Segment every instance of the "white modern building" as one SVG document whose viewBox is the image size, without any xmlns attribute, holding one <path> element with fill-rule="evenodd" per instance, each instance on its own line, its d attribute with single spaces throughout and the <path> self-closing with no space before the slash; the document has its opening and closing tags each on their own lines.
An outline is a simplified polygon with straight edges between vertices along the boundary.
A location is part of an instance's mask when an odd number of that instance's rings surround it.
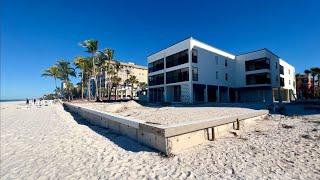
<svg viewBox="0 0 320 180">
<path fill-rule="evenodd" d="M 197 40 L 191 37 L 153 54 L 147 57 L 148 61 L 148 98 L 150 102 L 169 102 L 192 103 L 215 102 L 259 102 L 270 103 L 276 101 L 289 101 L 294 98 L 295 90 L 295 68 L 267 49 L 263 49 L 238 55 L 234 55 L 211 46 Z"/>
</svg>

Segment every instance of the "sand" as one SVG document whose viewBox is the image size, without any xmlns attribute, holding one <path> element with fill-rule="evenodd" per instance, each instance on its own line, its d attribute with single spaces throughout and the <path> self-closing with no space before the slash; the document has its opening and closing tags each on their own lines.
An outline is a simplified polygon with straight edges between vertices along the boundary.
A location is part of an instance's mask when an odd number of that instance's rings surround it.
<svg viewBox="0 0 320 180">
<path fill-rule="evenodd" d="M 143 121 L 150 122 L 162 125 L 170 125 L 196 121 L 207 120 L 211 119 L 224 117 L 237 115 L 244 114 L 260 110 L 260 108 L 255 108 L 255 109 L 243 107 L 240 103 L 233 107 L 213 107 L 213 104 L 207 105 L 203 105 L 187 106 L 177 105 L 167 106 L 163 107 L 154 105 L 143 106 L 134 101 L 130 101 L 126 102 L 106 103 L 73 103 L 83 107 L 95 109 L 119 115 L 124 117 L 128 117 Z"/>
<path fill-rule="evenodd" d="M 117 179 L 210 179 L 290 179 L 294 178 L 301 179 L 320 179 L 320 114 L 290 118 L 281 118 L 277 115 L 265 120 L 260 120 L 244 131 L 237 132 L 238 136 L 231 136 L 197 146 L 172 157 L 164 157 L 157 152 L 119 135 L 112 133 L 108 130 L 87 124 L 82 121 L 76 121 L 74 117 L 63 109 L 61 105 L 53 105 L 37 107 L 35 106 L 29 107 L 22 104 L 1 104 L 1 155 L 0 159 L 1 179 Z"/>
</svg>

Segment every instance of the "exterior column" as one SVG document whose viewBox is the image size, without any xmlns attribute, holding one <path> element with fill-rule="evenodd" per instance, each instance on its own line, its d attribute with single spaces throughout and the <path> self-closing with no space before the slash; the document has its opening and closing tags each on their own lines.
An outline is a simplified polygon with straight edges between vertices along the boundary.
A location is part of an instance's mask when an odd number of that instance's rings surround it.
<svg viewBox="0 0 320 180">
<path fill-rule="evenodd" d="M 279 102 L 282 103 L 282 96 L 280 91 L 281 89 L 279 86 L 278 91 Z"/>
<path fill-rule="evenodd" d="M 168 98 L 167 95 L 168 91 L 167 90 L 167 86 L 164 86 L 164 93 L 163 91 L 164 95 L 164 102 L 168 102 Z"/>
<path fill-rule="evenodd" d="M 207 103 L 208 101 L 208 87 L 206 84 L 205 90 L 204 94 L 205 92 L 204 97 L 204 102 Z"/>
<path fill-rule="evenodd" d="M 218 86 L 217 91 L 217 102 L 220 102 L 220 86 Z"/>
<path fill-rule="evenodd" d="M 230 102 L 230 88 L 228 86 L 227 96 L 228 94 L 228 102 Z"/>
<path fill-rule="evenodd" d="M 193 88 L 192 75 L 192 49 L 191 44 L 188 51 L 188 52 L 189 72 L 189 80 L 190 84 L 189 82 L 190 86 L 189 88 L 190 90 L 189 94 L 190 98 L 190 103 L 193 104 L 194 102 Z"/>
</svg>

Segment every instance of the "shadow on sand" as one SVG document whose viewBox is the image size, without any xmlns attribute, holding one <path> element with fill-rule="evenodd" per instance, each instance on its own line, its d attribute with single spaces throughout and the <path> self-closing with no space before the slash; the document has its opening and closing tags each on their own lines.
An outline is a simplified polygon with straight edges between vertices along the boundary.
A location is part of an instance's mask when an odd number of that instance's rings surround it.
<svg viewBox="0 0 320 180">
<path fill-rule="evenodd" d="M 64 106 L 64 110 L 70 113 L 73 117 L 76 122 L 81 125 L 85 125 L 98 134 L 106 138 L 114 143 L 123 149 L 127 151 L 136 152 L 157 152 L 157 151 L 153 149 L 146 146 L 140 144 L 135 141 L 134 141 L 127 137 L 116 133 L 114 133 L 110 130 L 109 129 L 94 125 L 87 121 L 79 115 L 70 111 L 66 108 Z"/>
</svg>

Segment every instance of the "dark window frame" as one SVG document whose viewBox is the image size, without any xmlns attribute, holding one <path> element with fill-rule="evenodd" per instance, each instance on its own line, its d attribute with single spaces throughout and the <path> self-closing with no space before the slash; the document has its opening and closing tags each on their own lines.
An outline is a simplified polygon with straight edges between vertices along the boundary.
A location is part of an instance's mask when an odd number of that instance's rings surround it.
<svg viewBox="0 0 320 180">
<path fill-rule="evenodd" d="M 168 84 L 180 82 L 189 81 L 189 68 L 187 67 L 185 68 L 184 68 L 168 72 L 166 72 L 166 84 Z"/>
<path fill-rule="evenodd" d="M 192 51 L 192 63 L 198 63 L 198 50 L 193 48 Z"/>
<path fill-rule="evenodd" d="M 160 74 L 159 74 L 151 76 L 148 77 L 148 85 L 151 86 L 160 85 L 164 84 L 164 74 L 162 73 Z"/>
<path fill-rule="evenodd" d="M 267 84 L 271 84 L 271 82 L 270 73 L 258 73 L 256 74 L 250 74 L 246 75 L 246 85 L 254 85 Z"/>
<path fill-rule="evenodd" d="M 251 71 L 259 70 L 264 69 L 270 69 L 270 59 L 265 57 L 264 58 L 260 58 L 251 60 L 245 61 L 245 68 L 246 72 Z"/>
<path fill-rule="evenodd" d="M 187 48 L 186 50 L 184 50 L 179 52 L 166 57 L 166 68 L 168 68 L 180 65 L 185 64 L 189 62 L 189 53 Z"/>
<path fill-rule="evenodd" d="M 148 64 L 148 72 L 150 73 L 155 72 L 161 70 L 163 70 L 165 68 L 164 65 L 164 58 L 160 58 L 162 59 L 159 59 L 155 61 Z"/>
<path fill-rule="evenodd" d="M 192 80 L 194 81 L 198 81 L 198 68 L 196 67 L 192 67 Z"/>
</svg>

